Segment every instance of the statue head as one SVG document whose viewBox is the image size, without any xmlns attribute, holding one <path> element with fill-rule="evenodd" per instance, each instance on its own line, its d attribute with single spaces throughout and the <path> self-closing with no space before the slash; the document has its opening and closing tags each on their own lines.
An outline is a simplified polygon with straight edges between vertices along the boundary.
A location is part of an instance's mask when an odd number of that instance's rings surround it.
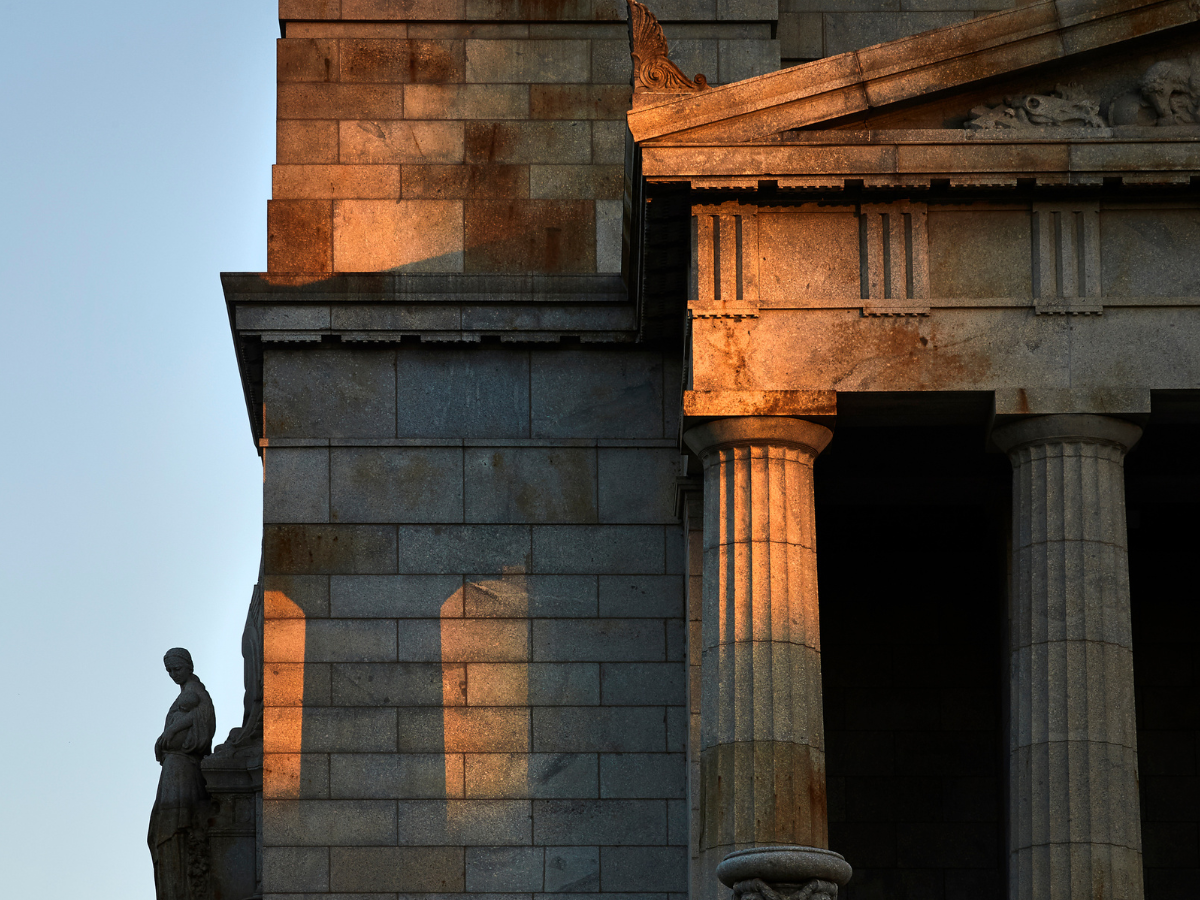
<svg viewBox="0 0 1200 900">
<path fill-rule="evenodd" d="M 193 663 L 189 651 L 183 648 L 171 648 L 164 656 L 164 664 L 167 671 L 174 682 L 181 685 L 193 674 Z"/>
</svg>

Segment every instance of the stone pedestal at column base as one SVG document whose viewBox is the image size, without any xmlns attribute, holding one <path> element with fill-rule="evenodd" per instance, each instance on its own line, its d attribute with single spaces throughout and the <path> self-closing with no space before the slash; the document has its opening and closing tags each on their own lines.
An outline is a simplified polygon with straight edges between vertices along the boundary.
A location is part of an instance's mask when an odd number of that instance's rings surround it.
<svg viewBox="0 0 1200 900">
<path fill-rule="evenodd" d="M 248 758 L 215 755 L 204 758 L 201 766 L 212 802 L 207 827 L 207 834 L 210 850 L 210 876 L 213 887 L 213 900 L 258 900 L 261 896 L 261 863 L 260 859 L 262 770 L 261 756 Z"/>
<path fill-rule="evenodd" d="M 841 855 L 827 849 L 795 846 L 769 846 L 737 851 L 726 856 L 716 869 L 720 881 L 733 890 L 735 900 L 837 900 L 838 890 L 850 880 L 852 869 Z"/>
</svg>

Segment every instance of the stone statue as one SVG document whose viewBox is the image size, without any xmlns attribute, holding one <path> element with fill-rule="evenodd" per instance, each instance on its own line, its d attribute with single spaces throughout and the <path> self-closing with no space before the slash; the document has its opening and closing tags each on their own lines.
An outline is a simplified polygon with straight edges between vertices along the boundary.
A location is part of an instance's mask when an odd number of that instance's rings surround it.
<svg viewBox="0 0 1200 900">
<path fill-rule="evenodd" d="M 264 612 L 263 571 L 261 562 L 258 582 L 254 587 L 241 642 L 244 670 L 244 713 L 242 725 L 231 730 L 225 741 L 214 750 L 216 756 L 261 757 L 263 704 L 263 642 Z"/>
<path fill-rule="evenodd" d="M 180 692 L 168 711 L 163 732 L 155 744 L 155 755 L 162 768 L 157 792 L 149 823 L 148 844 L 152 856 L 157 900 L 209 900 L 208 872 L 209 858 L 205 830 L 208 807 L 208 795 L 200 766 L 201 760 L 210 753 L 216 725 L 214 707 L 203 683 L 195 676 L 190 652 L 182 648 L 173 648 L 164 655 L 164 665 L 172 680 L 180 686 Z"/>
</svg>

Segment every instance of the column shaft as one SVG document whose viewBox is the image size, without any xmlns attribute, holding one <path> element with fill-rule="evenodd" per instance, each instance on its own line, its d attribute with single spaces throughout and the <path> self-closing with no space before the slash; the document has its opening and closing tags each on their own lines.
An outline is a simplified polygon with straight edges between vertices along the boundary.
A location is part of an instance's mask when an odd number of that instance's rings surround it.
<svg viewBox="0 0 1200 900">
<path fill-rule="evenodd" d="M 704 563 L 701 656 L 701 851 L 713 859 L 737 850 L 775 844 L 828 847 L 812 468 L 813 460 L 832 435 L 826 428 L 800 420 L 726 419 L 689 431 L 687 442 L 702 453 L 704 464 Z"/>
<path fill-rule="evenodd" d="M 1123 466 L 1124 455 L 1141 434 L 1136 426 L 1113 419 L 1079 415 L 1032 418 L 998 430 L 993 437 L 1009 454 L 1014 470 L 1013 591 L 1011 615 L 1010 815 L 1010 898 L 1021 900 L 1142 900 L 1143 892 Z"/>
</svg>

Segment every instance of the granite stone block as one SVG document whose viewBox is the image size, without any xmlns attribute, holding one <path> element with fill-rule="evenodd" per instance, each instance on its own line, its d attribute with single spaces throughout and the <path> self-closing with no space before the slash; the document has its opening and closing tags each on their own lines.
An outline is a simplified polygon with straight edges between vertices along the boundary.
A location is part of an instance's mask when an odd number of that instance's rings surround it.
<svg viewBox="0 0 1200 900">
<path fill-rule="evenodd" d="M 684 596 L 683 575 L 651 576 L 601 575 L 599 579 L 599 613 L 600 617 L 623 618 L 669 618 L 682 617 Z"/>
<path fill-rule="evenodd" d="M 294 706 L 315 707 L 331 705 L 331 668 L 330 664 L 308 663 L 285 663 L 269 662 L 264 665 L 264 705 L 268 707 Z"/>
<path fill-rule="evenodd" d="M 396 710 L 398 726 L 397 749 L 402 753 L 443 753 L 447 750 L 445 710 L 435 707 L 401 707 Z"/>
<path fill-rule="evenodd" d="M 533 842 L 538 845 L 618 846 L 662 844 L 666 841 L 666 823 L 665 802 L 656 800 L 535 800 L 532 805 L 533 821 Z"/>
<path fill-rule="evenodd" d="M 302 746 L 305 752 L 344 752 L 365 753 L 394 751 L 396 747 L 396 710 L 385 708 L 346 708 L 330 707 L 309 709 L 304 712 Z"/>
<path fill-rule="evenodd" d="M 267 571 L 276 574 L 343 574 L 395 572 L 397 564 L 396 530 L 394 526 L 364 525 L 265 525 L 264 530 L 264 557 Z"/>
<path fill-rule="evenodd" d="M 687 848 L 682 846 L 665 847 L 601 847 L 601 886 L 606 891 L 660 890 L 678 892 L 687 891 Z"/>
<path fill-rule="evenodd" d="M 465 125 L 465 162 L 479 164 L 531 164 L 535 163 L 586 164 L 591 161 L 591 129 L 587 121 L 543 122 L 468 121 Z"/>
<path fill-rule="evenodd" d="M 467 200 L 464 206 L 464 222 L 466 249 L 463 270 L 467 272 L 512 273 L 538 272 L 547 273 L 590 273 L 595 271 L 595 227 L 593 202 L 577 200 Z M 590 147 L 590 138 L 584 138 L 584 147 Z"/>
<path fill-rule="evenodd" d="M 529 86 L 521 84 L 455 84 L 451 85 L 407 85 L 404 89 L 405 117 L 412 119 L 445 120 L 527 119 L 529 107 Z"/>
<path fill-rule="evenodd" d="M 332 520 L 346 522 L 461 522 L 463 518 L 463 457 L 460 448 L 336 448 L 330 451 L 330 499 Z"/>
<path fill-rule="evenodd" d="M 844 12 L 825 13 L 825 55 L 834 55 L 866 47 L 962 21 L 971 17 L 971 11 L 940 11 L 936 12 L 904 12 L 885 15 L 874 13 Z"/>
<path fill-rule="evenodd" d="M 400 571 L 407 573 L 417 573 L 502 572 L 513 569 L 528 570 L 530 549 L 529 527 L 514 525 L 403 525 L 399 527 Z"/>
<path fill-rule="evenodd" d="M 395 801 L 349 800 L 263 800 L 263 846 L 351 846 L 394 845 L 397 839 Z M 331 887 L 337 889 L 335 863 L 331 868 Z"/>
<path fill-rule="evenodd" d="M 823 56 L 823 18 L 820 12 L 781 12 L 778 24 L 778 35 L 781 59 L 789 60 L 802 59 L 800 60 L 815 59 Z"/>
<path fill-rule="evenodd" d="M 467 575 L 464 588 L 464 614 L 468 617 L 522 617 L 526 616 L 560 618 L 591 617 L 597 614 L 597 585 L 595 575 L 530 575 L 516 574 L 492 578 Z"/>
<path fill-rule="evenodd" d="M 539 799 L 560 798 L 598 798 L 597 759 L 595 753 L 504 753 L 488 752 L 465 755 L 465 793 L 466 797 L 531 798 Z"/>
<path fill-rule="evenodd" d="M 269 437 L 345 437 L 384 438 L 396 436 L 396 355 L 394 350 L 385 348 L 353 348 L 323 344 L 299 348 L 271 348 L 264 356 L 263 386 L 266 430 Z"/>
<path fill-rule="evenodd" d="M 307 622 L 305 656 L 306 661 L 319 662 L 366 662 L 395 660 L 397 651 L 396 622 L 388 619 L 373 620 L 319 619 Z"/>
<path fill-rule="evenodd" d="M 596 268 L 599 273 L 618 273 L 622 271 L 623 248 L 623 203 L 618 200 L 597 200 L 595 205 L 596 225 Z"/>
<path fill-rule="evenodd" d="M 686 702 L 686 668 L 682 661 L 663 663 L 602 663 L 601 668 L 601 692 L 603 705 L 623 706 L 660 705 L 683 706 Z"/>
<path fill-rule="evenodd" d="M 621 85 L 630 83 L 632 71 L 632 64 L 627 40 L 591 40 L 591 83 Z"/>
<path fill-rule="evenodd" d="M 545 892 L 578 892 L 582 893 L 600 891 L 599 847 L 546 847 L 545 852 Z"/>
<path fill-rule="evenodd" d="M 405 198 L 420 198 L 433 199 L 524 198 L 529 196 L 529 170 L 528 166 L 512 165 L 404 165 L 401 170 L 401 196 Z"/>
<path fill-rule="evenodd" d="M 334 139 L 342 163 L 454 164 L 463 162 L 464 150 L 464 124 L 457 121 L 441 121 L 363 120 L 356 119 L 336 123 L 337 133 Z M 281 123 L 293 128 L 297 123 Z"/>
<path fill-rule="evenodd" d="M 279 119 L 396 119 L 404 116 L 405 86 L 384 84 L 294 83 L 280 83 L 277 92 L 277 114 Z M 439 118 L 420 115 L 408 115 L 412 118 Z"/>
<path fill-rule="evenodd" d="M 533 749 L 538 752 L 559 752 L 568 753 L 661 751 L 666 749 L 665 732 L 665 719 L 662 707 L 536 707 L 532 709 L 533 727 Z"/>
<path fill-rule="evenodd" d="M 469 799 L 465 800 L 398 800 L 399 843 L 411 846 L 525 845 L 530 844 L 531 826 L 530 800 Z"/>
<path fill-rule="evenodd" d="M 465 511 L 467 520 L 474 522 L 597 522 L 596 493 L 596 451 L 591 448 L 503 448 L 467 448 L 465 452 Z"/>
<path fill-rule="evenodd" d="M 438 618 L 458 617 L 463 614 L 462 599 L 462 577 L 455 575 L 384 575 L 380 576 L 333 576 L 329 582 L 329 604 L 334 616 L 344 618 Z"/>
<path fill-rule="evenodd" d="M 722 39 L 718 43 L 720 83 L 730 83 L 747 79 L 778 70 L 780 66 L 780 43 L 776 40 L 728 40 Z"/>
<path fill-rule="evenodd" d="M 400 194 L 400 169 L 394 165 L 339 165 L 276 165 L 272 167 L 272 195 L 277 199 L 315 199 L 394 198 Z"/>
<path fill-rule="evenodd" d="M 443 714 L 444 744 L 446 751 L 469 753 L 524 753 L 529 751 L 530 710 L 521 708 L 446 708 Z"/>
<path fill-rule="evenodd" d="M 441 799 L 463 796 L 462 771 L 456 756 L 449 759 L 443 754 L 361 754 L 332 754 L 330 758 L 330 794 L 334 798 L 379 799 Z"/>
<path fill-rule="evenodd" d="M 665 639 L 661 620 L 598 619 L 594 620 L 533 620 L 533 659 L 540 662 L 559 661 L 571 662 L 636 660 L 641 661 L 663 660 L 665 656 Z"/>
<path fill-rule="evenodd" d="M 363 663 L 334 665 L 332 675 L 332 694 L 334 703 L 341 706 L 441 706 L 446 700 L 444 693 L 448 667 L 460 680 L 466 674 L 461 666 L 444 667 L 440 662 L 425 663 Z"/>
<path fill-rule="evenodd" d="M 674 506 L 675 481 L 679 466 L 679 453 L 673 448 L 602 448 L 598 450 L 599 476 L 600 518 L 602 522 L 621 523 L 672 523 L 676 521 Z"/>
<path fill-rule="evenodd" d="M 577 525 L 573 526 L 534 526 L 533 531 L 533 568 L 540 573 L 598 573 L 660 574 L 664 571 L 665 543 L 661 526 L 597 526 Z"/>
<path fill-rule="evenodd" d="M 662 438 L 662 367 L 660 354 L 640 351 L 602 353 L 563 348 L 534 355 L 530 381 L 532 437 Z"/>
<path fill-rule="evenodd" d="M 277 81 L 281 83 L 286 82 L 331 82 L 339 80 L 338 69 L 338 50 L 336 41 L 329 39 L 303 38 L 301 39 L 281 39 L 276 42 L 277 54 Z"/>
<path fill-rule="evenodd" d="M 545 850 L 541 847 L 469 847 L 466 851 L 466 887 L 469 892 L 522 892 L 542 890 L 544 881 Z"/>
<path fill-rule="evenodd" d="M 623 165 L 625 149 L 626 123 L 622 120 L 611 121 L 597 120 L 592 122 L 592 163 L 599 165 Z"/>
<path fill-rule="evenodd" d="M 632 89 L 627 85 L 591 84 L 534 84 L 529 87 L 529 117 L 536 120 L 619 120 L 630 108 Z"/>
<path fill-rule="evenodd" d="M 620 200 L 623 186 L 623 167 L 614 165 L 592 165 L 532 165 L 529 172 L 529 196 L 538 199 L 591 199 Z"/>
<path fill-rule="evenodd" d="M 462 272 L 463 248 L 463 203 L 456 200 L 340 200 L 334 201 L 333 243 L 335 272 L 388 271 L 421 272 Z"/>
<path fill-rule="evenodd" d="M 463 80 L 465 62 L 463 44 L 459 41 L 351 38 L 338 41 L 341 81 L 364 83 L 393 82 L 434 83 L 459 82 Z"/>
<path fill-rule="evenodd" d="M 276 135 L 276 161 L 280 164 L 311 164 L 334 163 L 338 162 L 338 123 L 333 121 L 311 120 L 286 120 L 277 122 Z"/>
<path fill-rule="evenodd" d="M 302 575 L 268 574 L 264 580 L 264 610 L 266 619 L 291 618 L 324 618 L 330 615 L 330 577 L 323 575 Z"/>
<path fill-rule="evenodd" d="M 593 705 L 599 703 L 599 666 L 588 663 L 523 663 L 471 664 L 467 666 L 468 706 L 577 705 Z"/>
<path fill-rule="evenodd" d="M 269 847 L 262 847 L 263 881 L 274 891 L 323 892 L 329 889 L 329 850 L 325 847 Z"/>
<path fill-rule="evenodd" d="M 330 885 L 333 890 L 374 892 L 383 891 L 417 891 L 444 892 L 464 890 L 464 849 L 460 847 L 393 847 L 374 848 L 332 848 L 330 855 Z"/>
<path fill-rule="evenodd" d="M 467 40 L 466 45 L 466 81 L 490 84 L 512 83 L 521 84 L 548 82 L 572 83 L 590 81 L 589 42 L 576 40 L 545 41 L 541 40 Z"/>
<path fill-rule="evenodd" d="M 529 436 L 529 357 L 528 352 L 507 347 L 479 346 L 465 348 L 458 346 L 438 347 L 403 345 L 396 360 L 399 432 L 400 436 L 509 438 Z"/>
<path fill-rule="evenodd" d="M 528 620 L 486 619 L 461 619 L 441 621 L 441 658 L 443 662 L 519 662 L 529 659 L 529 624 Z"/>
<path fill-rule="evenodd" d="M 647 799 L 653 798 L 682 799 L 685 795 L 686 771 L 686 756 L 676 753 L 620 753 L 622 754 L 600 754 L 600 796 L 605 799 L 616 798 Z"/>
<path fill-rule="evenodd" d="M 268 272 L 324 273 L 333 271 L 332 252 L 332 206 L 330 200 L 269 200 L 267 213 L 268 225 Z"/>
</svg>

